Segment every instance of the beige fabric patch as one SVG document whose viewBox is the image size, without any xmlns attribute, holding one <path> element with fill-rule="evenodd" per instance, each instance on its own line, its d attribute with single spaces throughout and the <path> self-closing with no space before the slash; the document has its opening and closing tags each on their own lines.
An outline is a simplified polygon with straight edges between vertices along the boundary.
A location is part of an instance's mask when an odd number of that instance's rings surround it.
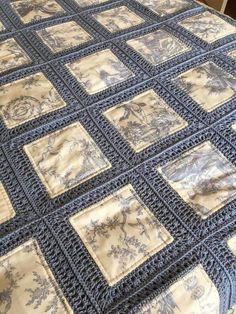
<svg viewBox="0 0 236 314">
<path fill-rule="evenodd" d="M 236 33 L 236 27 L 228 23 L 216 15 L 211 13 L 207 11 L 204 12 L 193 16 L 191 16 L 178 23 L 179 25 L 196 36 L 205 41 L 208 43 L 212 43 L 218 40 L 231 34 Z"/>
<path fill-rule="evenodd" d="M 101 4 L 110 1 L 108 0 L 74 0 L 80 7 L 84 7 L 89 6 Z"/>
<path fill-rule="evenodd" d="M 27 54 L 19 45 L 13 38 L 11 38 L 0 42 L 0 73 L 26 64 L 30 63 L 31 61 L 30 57 Z"/>
<path fill-rule="evenodd" d="M 189 2 L 186 0 L 170 0 L 166 1 L 154 0 L 136 0 L 136 1 L 145 6 L 146 6 L 152 11 L 157 14 L 161 16 L 165 16 L 166 15 L 175 13 L 188 7 L 189 7 Z"/>
<path fill-rule="evenodd" d="M 233 98 L 236 94 L 236 77 L 227 72 L 212 62 L 206 62 L 181 74 L 172 81 L 176 84 L 183 90 L 207 112 L 210 112 L 222 105 Z"/>
<path fill-rule="evenodd" d="M 24 146 L 24 150 L 45 187 L 51 198 L 55 197 L 76 186 L 88 180 L 111 167 L 111 165 L 99 148 L 87 132 L 78 121 L 59 130 L 49 134 L 35 141 Z"/>
<path fill-rule="evenodd" d="M 220 310 L 220 301 L 219 294 L 216 287 L 207 274 L 201 264 L 198 265 L 176 282 L 170 286 L 167 290 L 155 298 L 149 303 L 142 307 L 138 314 L 152 314 L 163 313 L 180 314 L 178 313 L 188 314 L 192 313 L 197 314 L 219 314 Z"/>
<path fill-rule="evenodd" d="M 109 120 L 128 142 L 133 149 L 137 152 L 139 152 L 161 139 L 182 129 L 189 124 L 175 112 L 172 108 L 167 105 L 165 101 L 152 90 L 148 90 L 136 96 L 132 99 L 126 102 L 117 105 L 109 109 L 102 114 Z"/>
<path fill-rule="evenodd" d="M 8 295 L 1 300 L 1 313 L 14 314 L 18 313 L 23 314 L 39 314 L 46 313 L 63 314 L 68 313 L 72 314 L 73 312 L 63 295 L 54 278 L 54 277 L 41 252 L 36 241 L 31 239 L 8 253 L 4 256 L 0 257 L 0 291 L 4 292 Z"/>
<path fill-rule="evenodd" d="M 234 255 L 236 256 L 236 235 L 232 236 L 234 237 L 229 238 L 227 242 L 228 246 Z"/>
<path fill-rule="evenodd" d="M 228 310 L 227 314 L 236 314 L 236 304 L 232 306 L 231 309 Z"/>
<path fill-rule="evenodd" d="M 66 64 L 66 66 L 82 85 L 89 94 L 94 94 L 98 92 L 102 91 L 110 87 L 120 83 L 134 76 L 134 75 L 116 56 L 110 49 L 106 49 L 81 58 L 73 62 Z"/>
<path fill-rule="evenodd" d="M 0 224 L 5 222 L 6 221 L 14 217 L 15 216 L 15 212 L 12 205 L 7 193 L 3 185 L 0 180 Z"/>
<path fill-rule="evenodd" d="M 235 122 L 232 126 L 232 128 L 235 132 L 236 130 L 236 124 Z"/>
<path fill-rule="evenodd" d="M 228 52 L 228 56 L 234 59 L 236 59 L 236 49 L 234 50 L 229 53 Z"/>
<path fill-rule="evenodd" d="M 64 107 L 66 104 L 61 97 L 50 81 L 45 77 L 43 73 L 40 72 L 2 86 L 0 89 L 0 96 L 1 100 L 0 109 L 0 114 L 7 128 L 13 128 L 22 124 L 26 122 L 58 109 Z"/>
<path fill-rule="evenodd" d="M 167 245 L 173 241 L 172 237 L 162 224 L 156 218 L 141 200 L 131 185 L 129 184 L 99 202 L 75 215 L 70 218 L 70 222 L 82 240 L 87 249 L 97 264 L 110 286 L 112 286 L 136 268 L 151 256 L 157 253 Z"/>
<path fill-rule="evenodd" d="M 179 55 L 191 50 L 191 48 L 187 46 L 177 38 L 173 36 L 169 33 L 163 30 L 158 30 L 156 31 L 137 38 L 132 39 L 127 41 L 127 44 L 136 51 L 146 60 L 153 65 L 157 65 L 167 61 Z"/>
<path fill-rule="evenodd" d="M 104 11 L 100 13 L 94 14 L 93 17 L 109 31 L 112 33 L 133 27 L 145 22 L 142 18 L 125 6 L 121 6 L 108 10 Z"/>
<path fill-rule="evenodd" d="M 77 46 L 92 40 L 92 36 L 91 36 L 80 26 L 74 21 L 63 23 L 56 25 L 40 30 L 36 32 L 45 44 L 49 47 L 52 52 L 57 53 Z"/>
<path fill-rule="evenodd" d="M 65 13 L 65 10 L 54 0 L 14 0 L 9 3 L 17 14 L 19 16 L 23 23 L 28 23 L 55 16 L 55 15 Z"/>
<path fill-rule="evenodd" d="M 206 141 L 183 154 L 176 159 L 158 168 L 158 171 L 170 185 L 197 214 L 201 216 L 202 219 L 206 219 L 210 215 L 220 209 L 232 200 L 236 198 L 236 168 L 229 161 L 210 141 Z"/>
<path fill-rule="evenodd" d="M 2 22 L 0 20 L 0 32 L 5 30 L 5 28 Z"/>
</svg>

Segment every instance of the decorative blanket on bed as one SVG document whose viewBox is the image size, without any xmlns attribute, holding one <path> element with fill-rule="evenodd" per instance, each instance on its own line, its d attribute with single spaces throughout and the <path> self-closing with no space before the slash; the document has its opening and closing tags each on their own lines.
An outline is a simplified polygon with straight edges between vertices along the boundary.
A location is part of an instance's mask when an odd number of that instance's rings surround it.
<svg viewBox="0 0 236 314">
<path fill-rule="evenodd" d="M 0 314 L 109 314 L 113 313 L 154 314 L 220 314 L 233 313 L 233 307 L 236 302 L 236 24 L 234 20 L 191 0 L 1 0 L 0 7 L 0 250 Z"/>
</svg>

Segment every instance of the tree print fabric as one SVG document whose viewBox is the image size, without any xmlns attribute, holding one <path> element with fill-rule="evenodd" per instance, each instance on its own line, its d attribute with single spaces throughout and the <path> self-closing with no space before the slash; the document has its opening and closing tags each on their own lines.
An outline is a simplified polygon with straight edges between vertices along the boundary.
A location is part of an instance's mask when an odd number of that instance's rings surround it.
<svg viewBox="0 0 236 314">
<path fill-rule="evenodd" d="M 105 49 L 82 58 L 66 65 L 67 67 L 82 85 L 84 87 L 88 94 L 94 94 L 124 81 L 134 76 L 134 74 L 113 54 L 111 50 Z"/>
<path fill-rule="evenodd" d="M 171 108 L 166 104 L 164 100 L 157 95 L 153 90 L 149 90 L 124 103 L 118 105 L 107 110 L 104 114 L 105 116 L 122 135 L 136 152 L 141 151 L 159 140 L 174 133 L 187 126 L 189 124 L 183 119 Z"/>
<path fill-rule="evenodd" d="M 19 45 L 13 38 L 11 38 L 4 41 L 0 42 L 0 73 L 3 72 L 25 65 L 31 62 L 30 58 L 27 54 Z"/>
<path fill-rule="evenodd" d="M 12 7 L 23 23 L 28 23 L 41 20 L 43 19 L 52 17 L 56 15 L 65 13 L 65 10 L 54 0 L 15 0 L 10 2 Z"/>
<path fill-rule="evenodd" d="M 110 0 L 73 0 L 81 7 L 83 7 L 97 5 L 102 4 Z"/>
<path fill-rule="evenodd" d="M 137 38 L 132 39 L 127 41 L 127 44 L 136 51 L 147 61 L 153 65 L 157 65 L 167 61 L 179 55 L 191 50 L 191 49 L 178 39 L 169 33 L 163 30 L 158 30 L 156 31 Z"/>
<path fill-rule="evenodd" d="M 218 210 L 236 198 L 236 167 L 233 166 L 209 140 L 188 151 L 174 160 L 166 163 L 166 164 L 158 168 L 158 171 L 170 185 L 183 199 L 202 219 L 206 219 L 210 215 Z"/>
<path fill-rule="evenodd" d="M 161 223 L 157 219 L 146 206 L 139 197 L 131 185 L 129 184 L 97 203 L 70 218 L 70 222 L 80 237 L 89 252 L 97 264 L 110 286 L 116 283 L 146 260 L 172 242 L 173 238 Z"/>
<path fill-rule="evenodd" d="M 94 13 L 93 17 L 110 32 L 112 33 L 133 27 L 145 22 L 142 18 L 133 12 L 125 6 L 122 6 L 95 14 Z"/>
<path fill-rule="evenodd" d="M 91 35 L 90 35 L 81 27 L 75 22 L 71 21 L 53 26 L 37 31 L 38 35 L 42 40 L 50 49 L 54 53 L 58 53 L 63 51 L 67 49 L 73 48 L 77 46 L 85 43 L 93 39 Z"/>
<path fill-rule="evenodd" d="M 37 73 L 15 81 L 8 84 L 4 85 L 0 88 L 0 96 L 1 100 L 0 109 L 0 114 L 7 128 L 13 128 L 22 124 L 26 122 L 58 109 L 64 107 L 66 104 L 60 96 L 57 91 L 48 79 L 44 75 L 43 73 Z"/>
<path fill-rule="evenodd" d="M 227 244 L 232 253 L 236 256 L 236 235 L 232 236 L 232 237 L 228 239 Z"/>
<path fill-rule="evenodd" d="M 191 33 L 208 43 L 212 43 L 222 38 L 232 34 L 236 33 L 236 27 L 228 23 L 216 15 L 207 11 L 193 16 L 191 16 L 178 23 L 181 26 Z"/>
<path fill-rule="evenodd" d="M 14 314 L 18 313 L 23 314 L 40 314 L 44 313 L 51 314 L 72 314 L 73 312 L 65 299 L 54 278 L 52 273 L 47 264 L 35 240 L 31 239 L 17 247 L 4 256 L 0 258 L 0 311 L 4 314 Z"/>
<path fill-rule="evenodd" d="M 34 168 L 45 186 L 50 197 L 55 197 L 93 177 L 111 167 L 110 163 L 90 136 L 80 123 L 76 122 L 43 137 L 23 147 Z"/>
<path fill-rule="evenodd" d="M 222 105 L 236 96 L 236 77 L 227 72 L 212 62 L 206 62 L 181 74 L 176 78 L 174 80 L 175 84 L 183 90 L 206 111 L 210 112 Z"/>
<path fill-rule="evenodd" d="M 164 292 L 160 295 L 155 298 L 149 303 L 144 306 L 137 314 L 158 314 L 156 313 L 167 314 L 191 313 L 198 314 L 219 314 L 220 309 L 219 304 L 220 304 L 219 295 L 217 290 L 214 284 L 209 277 L 202 266 L 199 264 L 180 279 L 173 284 Z"/>
<path fill-rule="evenodd" d="M 15 212 L 12 205 L 7 193 L 3 185 L 0 180 L 0 224 L 14 217 L 15 216 Z M 1 301 L 1 296 L 0 298 Z M 1 295 L 1 291 L 0 294 Z M 1 306 L 0 308 L 1 310 Z"/>
<path fill-rule="evenodd" d="M 152 11 L 157 14 L 161 16 L 165 16 L 170 14 L 177 13 L 177 12 L 187 8 L 189 6 L 189 2 L 186 0 L 168 0 L 164 1 L 156 0 L 136 0 L 136 1 L 145 6 L 146 6 Z"/>
<path fill-rule="evenodd" d="M 230 57 L 236 60 L 236 49 L 232 51 L 227 55 Z"/>
</svg>

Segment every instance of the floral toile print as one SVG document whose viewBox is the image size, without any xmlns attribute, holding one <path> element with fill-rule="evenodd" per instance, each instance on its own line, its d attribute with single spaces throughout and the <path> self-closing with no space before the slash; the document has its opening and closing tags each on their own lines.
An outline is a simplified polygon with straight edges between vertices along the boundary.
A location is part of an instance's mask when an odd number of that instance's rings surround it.
<svg viewBox="0 0 236 314">
<path fill-rule="evenodd" d="M 13 38 L 11 38 L 4 41 L 0 42 L 0 73 L 3 72 L 31 63 L 31 59 L 30 58 L 27 54 L 19 45 Z"/>
<path fill-rule="evenodd" d="M 236 60 L 236 49 L 229 52 L 231 53 L 228 53 L 228 56 L 231 57 L 231 58 Z"/>
<path fill-rule="evenodd" d="M 157 141 L 174 133 L 187 126 L 189 124 L 182 118 L 170 107 L 152 90 L 148 90 L 126 102 L 113 107 L 104 112 L 104 116 L 109 120 L 128 142 L 135 152 L 139 152 L 153 144 Z"/>
<path fill-rule="evenodd" d="M 158 171 L 176 192 L 182 197 L 184 201 L 192 207 L 196 213 L 204 219 L 224 206 L 236 198 L 236 167 L 232 165 L 210 141 L 206 141 L 183 154 L 176 159 L 158 168 Z"/>
<path fill-rule="evenodd" d="M 54 53 L 58 53 L 85 43 L 92 40 L 92 36 L 88 34 L 85 30 L 74 21 L 63 23 L 56 25 L 40 30 L 36 32 L 41 39 L 50 49 Z"/>
<path fill-rule="evenodd" d="M 73 62 L 67 64 L 66 66 L 82 85 L 89 94 L 94 94 L 104 90 L 110 87 L 120 83 L 134 76 L 134 75 L 116 56 L 110 49 L 106 49 L 101 51 L 91 54 Z"/>
<path fill-rule="evenodd" d="M 220 303 L 219 294 L 216 287 L 207 274 L 201 264 L 200 264 L 194 268 L 173 284 L 165 291 L 161 294 L 148 303 L 144 305 L 141 309 L 137 314 L 155 314 L 159 313 L 164 314 L 177 314 L 181 313 L 206 314 L 219 314 L 220 308 Z"/>
<path fill-rule="evenodd" d="M 71 223 L 100 269 L 110 286 L 112 286 L 150 257 L 158 252 L 174 240 L 165 228 L 149 210 L 139 197 L 131 185 L 129 184 L 97 203 L 75 215 L 70 218 Z"/>
<path fill-rule="evenodd" d="M 227 72 L 212 62 L 206 62 L 179 75 L 177 78 L 173 79 L 174 83 L 183 90 L 207 112 L 211 112 L 231 99 L 236 96 L 236 77 Z"/>
<path fill-rule="evenodd" d="M 24 149 L 33 166 L 46 188 L 51 198 L 55 197 L 95 176 L 111 167 L 111 165 L 107 159 L 93 140 L 79 122 L 76 122 L 61 129 L 43 137 L 31 143 L 24 146 Z"/>
<path fill-rule="evenodd" d="M 12 205 L 7 193 L 3 185 L 0 180 L 0 224 L 5 222 L 14 217 L 15 216 L 15 212 Z M 1 295 L 0 297 L 0 305 L 1 303 Z M 1 305 L 0 307 L 0 314 L 1 312 Z"/>
<path fill-rule="evenodd" d="M 163 30 L 158 30 L 156 31 L 137 38 L 132 39 L 127 41 L 127 43 L 130 47 L 136 51 L 147 61 L 153 65 L 158 65 L 171 59 L 186 52 L 191 50 L 191 48 L 187 46 L 177 38 L 167 32 Z"/>
<path fill-rule="evenodd" d="M 110 0 L 73 0 L 81 7 L 91 6 L 101 4 L 106 2 Z"/>
<path fill-rule="evenodd" d="M 235 235 L 231 237 L 227 240 L 227 244 L 229 248 L 233 254 L 234 255 L 236 256 L 236 235 Z"/>
<path fill-rule="evenodd" d="M 5 28 L 2 22 L 0 20 L 0 32 L 4 31 L 5 29 Z"/>
<path fill-rule="evenodd" d="M 39 73 L 31 75 L 22 79 L 20 79 L 0 87 L 0 96 L 1 100 L 0 109 L 0 114 L 7 128 L 13 128 L 18 126 L 26 122 L 58 109 L 64 107 L 66 104 L 60 96 L 57 91 L 48 79 L 44 75 L 43 73 L 39 72 Z"/>
<path fill-rule="evenodd" d="M 56 15 L 65 13 L 65 10 L 58 4 L 56 0 L 13 0 L 10 4 L 22 21 L 24 23 L 28 23 L 36 21 L 47 18 L 53 17 Z"/>
<path fill-rule="evenodd" d="M 17 247 L 4 256 L 0 257 L 0 314 L 28 314 L 40 314 L 44 313 L 51 314 L 72 314 L 73 312 L 63 295 L 54 278 L 54 277 L 41 252 L 36 241 L 32 239 Z"/>
<path fill-rule="evenodd" d="M 216 15 L 210 12 L 206 11 L 205 12 L 189 17 L 178 23 L 182 27 L 194 35 L 198 37 L 208 43 L 212 43 L 222 38 L 232 34 L 236 33 L 236 27 L 228 23 Z"/>
<path fill-rule="evenodd" d="M 145 22 L 142 18 L 125 6 L 120 6 L 115 8 L 95 14 L 93 16 L 96 20 L 106 28 L 109 32 L 113 33 L 136 26 Z"/>
<path fill-rule="evenodd" d="M 189 6 L 190 5 L 188 1 L 186 0 L 167 0 L 163 1 L 157 0 L 136 0 L 136 1 L 145 6 L 146 6 L 152 11 L 160 16 L 163 16 L 175 13 L 184 9 L 187 9 Z"/>
</svg>

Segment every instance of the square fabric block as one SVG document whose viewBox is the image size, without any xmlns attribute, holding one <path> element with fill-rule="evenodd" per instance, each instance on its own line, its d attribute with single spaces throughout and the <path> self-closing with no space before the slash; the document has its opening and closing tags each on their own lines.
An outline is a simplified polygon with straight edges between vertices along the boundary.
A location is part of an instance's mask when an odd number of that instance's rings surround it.
<svg viewBox="0 0 236 314">
<path fill-rule="evenodd" d="M 132 39 L 127 41 L 127 44 L 136 51 L 147 61 L 153 65 L 157 65 L 167 61 L 179 55 L 191 50 L 191 49 L 178 39 L 174 36 L 167 32 L 163 30 L 158 30 L 156 31 L 137 38 Z"/>
<path fill-rule="evenodd" d="M 48 313 L 61 314 L 73 314 L 72 310 L 63 295 L 56 281 L 35 240 L 32 239 L 19 246 L 0 258 L 0 291 L 2 292 L 1 305 L 1 313 L 12 314 L 25 314 L 29 313 L 34 314 Z"/>
<path fill-rule="evenodd" d="M 64 107 L 66 104 L 49 80 L 45 77 L 43 73 L 37 73 L 10 83 L 2 86 L 0 89 L 0 96 L 1 100 L 0 109 L 0 114 L 7 128 L 13 128 L 22 124 L 26 122 L 58 109 Z"/>
<path fill-rule="evenodd" d="M 11 38 L 4 41 L 0 42 L 0 73 L 18 67 L 25 65 L 31 62 L 30 58 L 27 54 L 13 38 Z"/>
<path fill-rule="evenodd" d="M 136 1 L 145 6 L 152 11 L 160 16 L 163 16 L 175 13 L 181 10 L 186 9 L 190 5 L 188 1 L 186 0 L 140 0 L 136 0 Z"/>
<path fill-rule="evenodd" d="M 65 10 L 54 0 L 15 0 L 10 3 L 13 9 L 20 18 L 23 23 L 28 23 L 56 16 L 56 15 L 65 13 Z"/>
<path fill-rule="evenodd" d="M 142 18 L 125 6 L 120 6 L 100 13 L 94 14 L 93 17 L 110 32 L 112 33 L 133 27 L 145 22 Z"/>
<path fill-rule="evenodd" d="M 49 134 L 23 147 L 35 170 L 45 186 L 51 198 L 55 197 L 76 186 L 88 180 L 111 167 L 110 163 L 90 136 L 80 123 L 76 122 L 65 127 L 59 130 Z"/>
<path fill-rule="evenodd" d="M 220 314 L 220 301 L 219 294 L 216 287 L 207 274 L 201 264 L 200 264 L 194 268 L 177 281 L 171 285 L 168 289 L 148 303 L 143 306 L 140 311 L 137 312 L 137 314 L 149 314 L 166 313 L 177 314 L 181 313 L 204 314 Z M 168 309 L 168 312 L 165 311 Z"/>
<path fill-rule="evenodd" d="M 60 24 L 43 29 L 36 32 L 43 42 L 49 47 L 52 52 L 57 53 L 77 46 L 85 43 L 92 40 L 92 36 L 91 36 L 80 26 L 74 21 L 64 23 Z"/>
<path fill-rule="evenodd" d="M 2 183 L 0 181 L 0 224 L 14 217 L 15 216 L 15 212 L 12 205 L 7 193 Z"/>
<path fill-rule="evenodd" d="M 129 184 L 120 189 L 116 192 L 97 203 L 70 218 L 70 222 L 80 237 L 89 252 L 97 264 L 110 286 L 116 283 L 136 268 L 151 256 L 157 253 L 167 245 L 173 241 L 172 237 L 145 205 L 136 193 L 132 186 Z"/>
<path fill-rule="evenodd" d="M 204 219 L 224 206 L 236 198 L 236 167 L 232 165 L 228 159 L 223 155 L 221 153 L 210 141 L 206 141 L 183 154 L 176 159 L 158 168 L 158 171 L 170 185 L 194 211 Z"/>
<path fill-rule="evenodd" d="M 232 51 L 227 55 L 230 57 L 236 60 L 236 49 Z"/>
<path fill-rule="evenodd" d="M 218 40 L 231 34 L 236 33 L 236 27 L 228 23 L 216 15 L 207 11 L 202 13 L 189 17 L 178 23 L 181 26 L 194 35 L 208 43 L 212 43 Z"/>
<path fill-rule="evenodd" d="M 228 239 L 227 244 L 232 253 L 236 256 L 236 235 L 234 235 L 234 236 Z"/>
<path fill-rule="evenodd" d="M 5 28 L 2 22 L 0 20 L 0 32 L 4 31 L 5 29 Z"/>
<path fill-rule="evenodd" d="M 175 84 L 191 97 L 194 101 L 198 103 L 205 111 L 210 112 L 222 105 L 233 98 L 236 94 L 236 77 L 230 74 L 223 69 L 218 66 L 213 62 L 206 62 L 181 74 L 173 80 Z"/>
<path fill-rule="evenodd" d="M 117 105 L 107 110 L 104 115 L 122 135 L 136 152 L 139 152 L 161 139 L 174 133 L 187 126 L 189 124 L 183 119 L 171 108 L 166 104 L 164 100 L 157 95 L 153 90 L 148 90 L 128 101 Z"/>
<path fill-rule="evenodd" d="M 105 49 L 82 58 L 66 65 L 70 71 L 77 79 L 82 85 L 89 94 L 94 94 L 98 92 L 102 91 L 110 87 L 120 83 L 134 76 L 134 75 L 116 56 L 111 50 Z"/>
<path fill-rule="evenodd" d="M 91 6 L 101 4 L 106 2 L 110 0 L 73 0 L 81 7 Z"/>
</svg>

